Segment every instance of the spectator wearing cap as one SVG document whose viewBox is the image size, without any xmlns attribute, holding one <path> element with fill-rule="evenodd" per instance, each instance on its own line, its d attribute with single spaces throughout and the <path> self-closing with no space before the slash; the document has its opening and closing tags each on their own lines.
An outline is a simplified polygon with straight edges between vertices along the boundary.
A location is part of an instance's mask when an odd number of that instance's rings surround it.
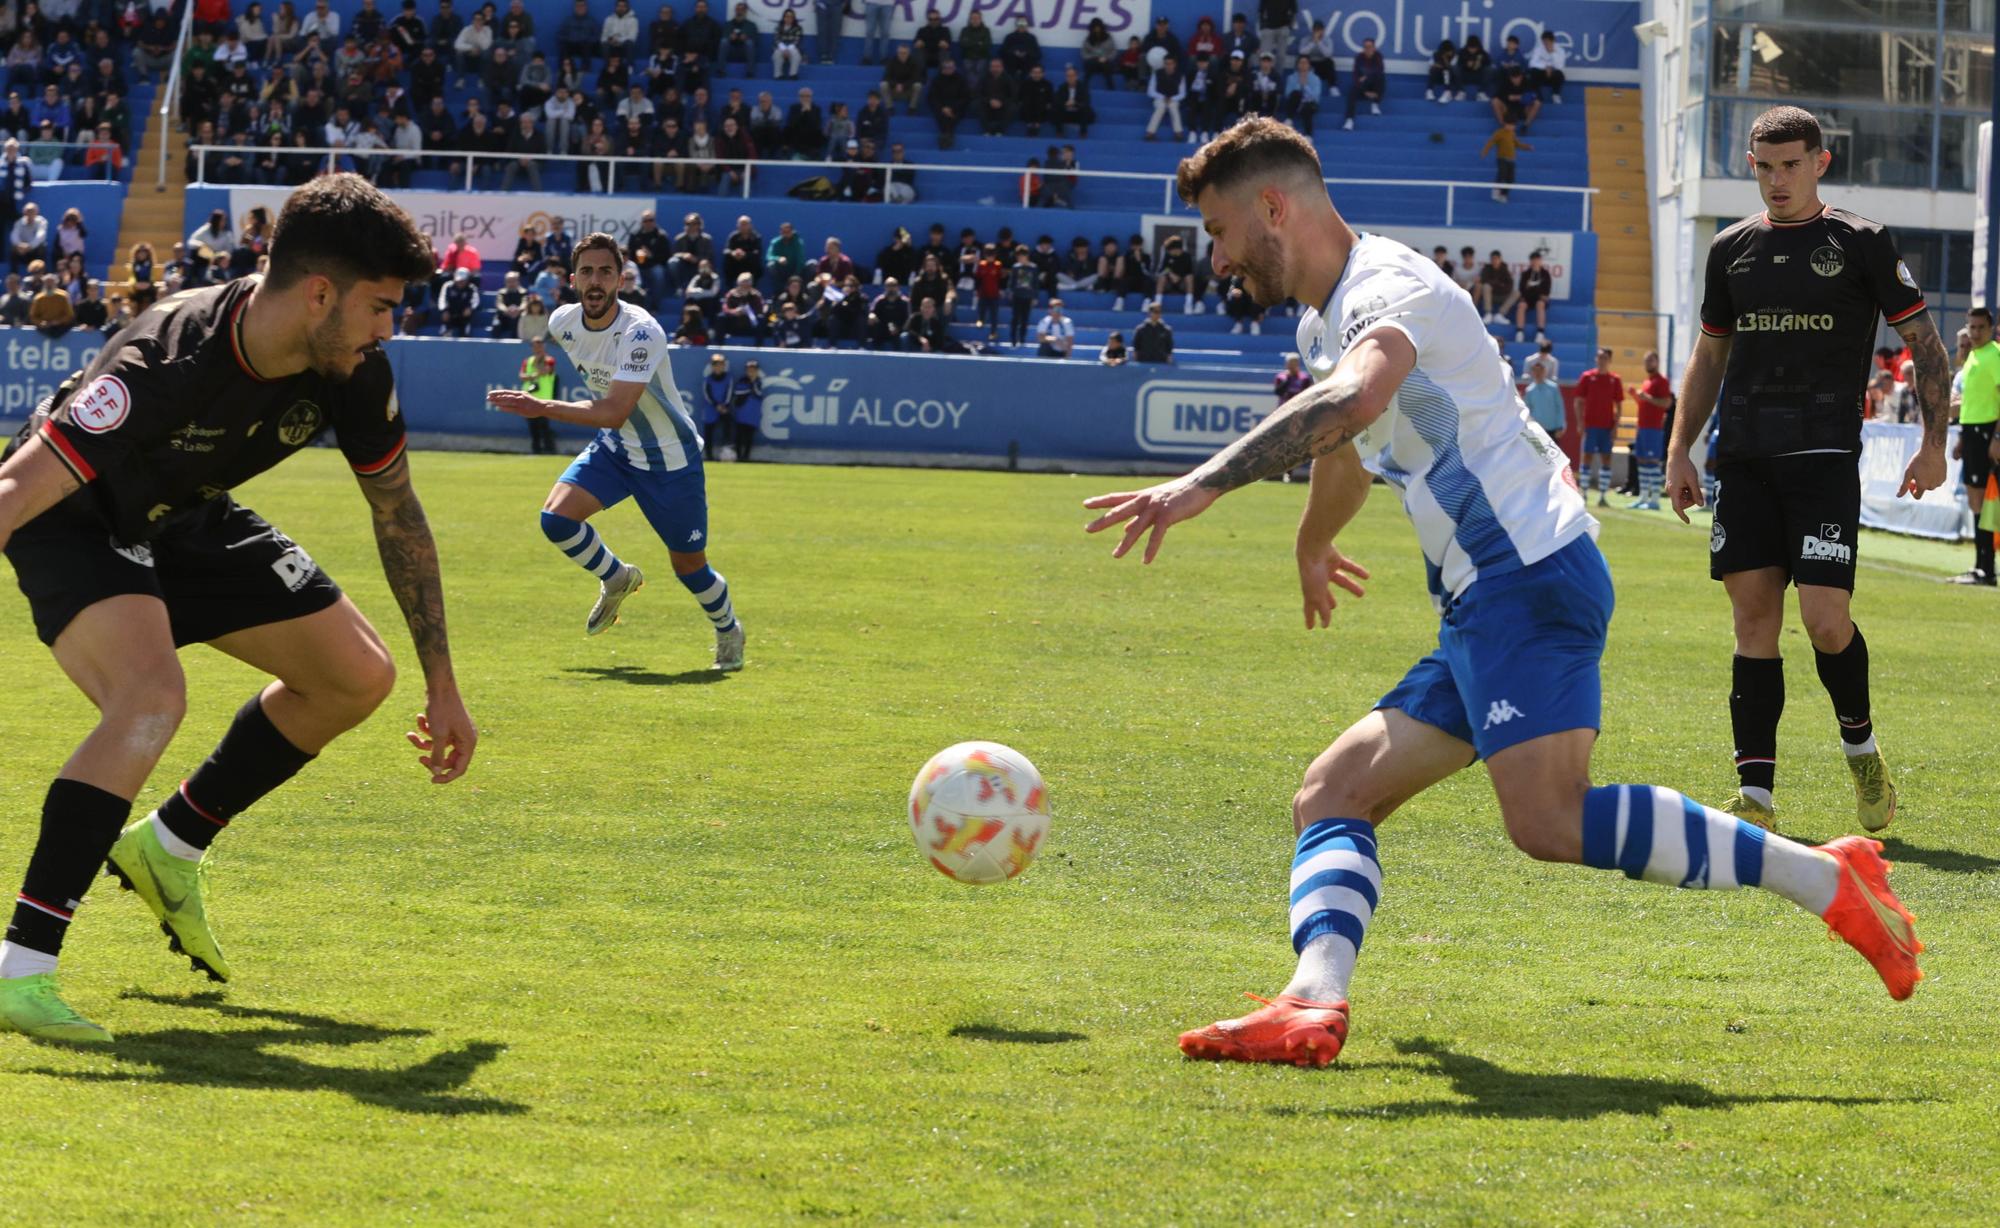
<svg viewBox="0 0 2000 1228">
<path fill-rule="evenodd" d="M 1386 90 L 1386 70 L 1384 58 L 1373 38 L 1365 38 L 1360 52 L 1356 54 L 1346 105 L 1346 115 L 1343 124 L 1343 130 L 1353 130 L 1356 111 L 1359 104 L 1366 100 L 1373 115 L 1381 115 L 1381 102 Z"/>
<path fill-rule="evenodd" d="M 454 337 L 465 338 L 468 334 L 478 307 L 480 295 L 478 286 L 471 271 L 462 267 L 454 270 L 444 292 L 442 313 L 445 326 Z"/>
<path fill-rule="evenodd" d="M 1538 91 L 1547 90 L 1553 102 L 1561 105 L 1567 56 L 1565 49 L 1558 44 L 1556 36 L 1552 30 L 1543 29 L 1538 46 L 1528 54 L 1529 86 Z"/>
<path fill-rule="evenodd" d="M 954 61 L 948 59 L 943 63 L 936 78 L 929 86 L 929 104 L 939 133 L 938 142 L 940 150 L 953 149 L 957 127 L 965 119 L 971 103 L 971 94 L 967 83 Z"/>
<path fill-rule="evenodd" d="M 884 66 L 883 75 L 879 88 L 881 96 L 891 104 L 900 101 L 906 106 L 905 114 L 914 114 L 921 102 L 924 91 L 926 74 L 924 63 L 912 52 L 910 44 L 897 44 L 893 55 Z M 938 16 L 934 9 L 930 15 L 934 21 Z"/>
<path fill-rule="evenodd" d="M 1037 326 L 1038 356 L 1044 358 L 1067 359 L 1073 350 L 1075 343 L 1075 322 L 1064 314 L 1064 304 L 1060 298 L 1051 298 L 1047 312 Z"/>
<path fill-rule="evenodd" d="M 1260 53 L 1255 70 L 1251 73 L 1246 109 L 1249 113 L 1262 116 L 1275 116 L 1281 103 L 1283 83 L 1282 77 L 1272 56 Z"/>
<path fill-rule="evenodd" d="M 738 0 L 728 21 L 723 25 L 721 55 L 717 62 L 717 76 L 726 76 L 728 63 L 743 62 L 745 78 L 754 77 L 759 48 L 760 31 L 750 12 L 748 4 Z M 792 24 L 797 27 L 797 16 L 788 8 L 784 11 L 792 17 Z"/>
<path fill-rule="evenodd" d="M 1157 59 L 1152 53 L 1157 49 L 1181 63 L 1187 63 L 1186 51 L 1182 43 L 1172 31 L 1169 19 L 1163 15 L 1156 18 L 1154 25 L 1141 42 L 1141 55 L 1149 73 L 1155 68 Z"/>
<path fill-rule="evenodd" d="M 1185 134 L 1180 108 L 1187 91 L 1187 82 L 1176 57 L 1169 52 L 1149 79 L 1147 93 L 1153 101 L 1153 110 L 1145 130 L 1145 140 L 1152 141 L 1157 139 L 1157 132 L 1163 118 L 1170 117 L 1173 134 L 1177 140 Z"/>
<path fill-rule="evenodd" d="M 1163 319 L 1161 303 L 1155 300 L 1147 303 L 1145 319 L 1133 333 L 1133 361 L 1141 363 L 1173 364 L 1173 330 Z"/>
<path fill-rule="evenodd" d="M 872 165 L 880 159 L 873 138 L 860 140 L 858 149 L 848 150 L 848 159 L 857 164 L 844 168 L 838 188 L 841 198 L 861 203 L 879 203 L 884 199 L 882 170 Z"/>
<path fill-rule="evenodd" d="M 1028 18 L 1016 17 L 1014 29 L 1001 41 L 1000 56 L 1008 74 L 1018 80 L 1025 79 L 1033 68 L 1041 66 L 1043 59 L 1043 50 Z"/>
</svg>

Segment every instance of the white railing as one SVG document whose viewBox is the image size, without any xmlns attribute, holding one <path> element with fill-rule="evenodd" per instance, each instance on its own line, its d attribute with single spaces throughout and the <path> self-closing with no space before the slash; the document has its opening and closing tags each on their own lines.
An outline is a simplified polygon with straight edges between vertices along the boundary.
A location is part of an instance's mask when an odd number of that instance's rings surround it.
<svg viewBox="0 0 2000 1228">
<path fill-rule="evenodd" d="M 181 66 L 190 40 L 194 7 L 194 0 L 183 0 L 184 8 L 183 19 L 174 49 L 173 58 L 159 113 L 164 119 L 160 144 L 156 190 L 164 191 L 167 185 L 170 141 L 167 136 L 176 120 L 175 109 L 180 83 Z"/>
<path fill-rule="evenodd" d="M 746 162 L 726 159 L 652 158 L 605 155 L 484 153 L 431 148 L 418 153 L 389 149 L 358 151 L 347 147 L 297 146 L 278 150 L 286 156 L 308 154 L 326 159 L 328 170 L 337 169 L 340 159 L 371 165 L 371 174 L 391 160 L 464 162 L 463 188 L 473 191 L 479 166 L 496 167 L 526 159 L 539 164 L 595 164 L 607 168 L 602 192 L 613 194 L 621 166 L 644 168 L 675 166 L 719 171 L 742 169 L 741 198 L 751 197 L 753 178 L 760 169 L 789 174 L 804 170 L 874 169 L 884 172 L 885 186 L 897 172 L 931 174 L 963 174 L 1018 177 L 1022 206 L 1032 204 L 1030 177 L 1073 176 L 1080 180 L 1116 180 L 1154 182 L 1163 187 L 1162 213 L 1186 211 L 1177 200 L 1175 175 L 1163 173 L 916 163 L 804 161 L 765 159 Z M 1589 231 L 1592 198 L 1600 189 L 1589 187 L 1483 182 L 1356 178 L 1326 178 L 1328 186 L 1402 187 L 1445 192 L 1445 225 L 1455 225 L 1456 197 L 1461 190 L 1488 194 L 1498 187 L 1521 193 L 1535 192 L 1574 195 L 1580 200 L 1580 230 Z M 255 159 L 274 151 L 270 146 L 192 145 L 197 160 L 194 184 L 204 183 L 207 155 L 231 153 Z"/>
</svg>

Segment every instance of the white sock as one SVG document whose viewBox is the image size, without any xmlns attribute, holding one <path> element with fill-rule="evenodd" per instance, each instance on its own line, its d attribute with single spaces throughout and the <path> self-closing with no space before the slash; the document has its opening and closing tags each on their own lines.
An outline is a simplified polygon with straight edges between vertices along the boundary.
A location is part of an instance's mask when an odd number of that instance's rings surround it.
<svg viewBox="0 0 2000 1228">
<path fill-rule="evenodd" d="M 1839 865 L 1834 856 L 1770 832 L 1763 842 L 1762 887 L 1796 903 L 1815 915 L 1823 916 L 1833 901 L 1838 885 Z"/>
<path fill-rule="evenodd" d="M 1282 992 L 1312 1001 L 1329 1004 L 1347 1000 L 1349 983 L 1359 954 L 1350 940 L 1340 934 L 1323 934 L 1307 943 L 1301 952 L 1295 974 Z"/>
<path fill-rule="evenodd" d="M 1774 802 L 1772 792 L 1765 788 L 1754 786 L 1741 786 L 1739 792 L 1746 798 L 1762 806 L 1767 810 L 1774 809 Z"/>
<path fill-rule="evenodd" d="M 199 863 L 204 854 L 204 850 L 189 844 L 170 830 L 161 819 L 157 810 L 148 815 L 148 819 L 157 838 L 166 852 L 177 858 Z"/>
<path fill-rule="evenodd" d="M 1878 749 L 1875 737 L 1871 731 L 1867 739 L 1860 743 L 1849 743 L 1843 740 L 1842 747 L 1847 756 L 1854 757 L 1877 753 Z"/>
<path fill-rule="evenodd" d="M 11 942 L 0 941 L 0 979 L 19 978 L 54 971 L 57 966 L 57 956 L 17 945 Z"/>
</svg>

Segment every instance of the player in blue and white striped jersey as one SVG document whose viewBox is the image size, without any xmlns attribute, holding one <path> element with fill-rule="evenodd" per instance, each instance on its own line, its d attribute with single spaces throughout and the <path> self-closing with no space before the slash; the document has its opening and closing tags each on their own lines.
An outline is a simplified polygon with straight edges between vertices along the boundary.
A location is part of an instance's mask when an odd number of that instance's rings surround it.
<svg viewBox="0 0 2000 1228">
<path fill-rule="evenodd" d="M 618 560 L 588 521 L 592 515 L 631 496 L 667 547 L 675 575 L 699 603 L 716 631 L 715 669 L 736 670 L 744 663 L 744 631 L 734 614 L 729 587 L 707 561 L 708 528 L 701 437 L 680 396 L 667 361 L 667 334 L 647 311 L 615 297 L 625 261 L 615 238 L 596 232 L 576 245 L 571 282 L 581 302 L 558 308 L 549 319 L 549 338 L 569 357 L 595 398 L 587 403 L 546 400 L 515 390 L 495 390 L 487 398 L 497 409 L 526 417 L 545 417 L 598 429 L 598 435 L 557 481 L 540 513 L 543 532 L 566 556 L 600 579 L 600 594 L 586 622 L 586 634 L 601 634 L 617 621 L 619 608 L 645 582 L 638 566 Z"/>
<path fill-rule="evenodd" d="M 1284 992 L 1255 1012 L 1184 1033 L 1179 1046 L 1189 1057 L 1325 1066 L 1348 1036 L 1348 982 L 1383 886 L 1376 831 L 1405 801 L 1483 758 L 1510 838 L 1532 858 L 1620 871 L 1630 878 L 1701 890 L 1761 887 L 1803 906 L 1869 959 L 1894 998 L 1908 998 L 1920 976 L 1912 920 L 1889 889 L 1878 842 L 1848 836 L 1816 849 L 1763 830 L 1663 787 L 1591 784 L 1589 767 L 1600 724 L 1600 665 L 1613 604 L 1612 580 L 1564 458 L 1522 405 L 1468 295 L 1419 254 L 1392 240 L 1354 232 L 1331 205 L 1312 143 L 1274 120 L 1254 117 L 1227 131 L 1179 166 L 1180 194 L 1201 211 L 1217 278 L 1237 277 L 1261 306 L 1303 302 L 1298 347 L 1317 382 L 1189 475 L 1145 490 L 1098 496 L 1084 506 L 1105 509 L 1090 531 L 1126 524 L 1118 556 L 1149 534 L 1144 557 L 1151 562 L 1169 525 L 1197 516 L 1225 492 L 1312 460 L 1311 486 L 1295 549 L 1308 628 L 1329 622 L 1335 585 L 1359 596 L 1367 572 L 1337 550 L 1334 540 L 1366 501 L 1373 473 L 1397 489 L 1417 532 L 1440 625 L 1438 646 L 1311 764 L 1291 806 L 1298 838 L 1289 891 L 1290 933 L 1300 964 Z"/>
</svg>

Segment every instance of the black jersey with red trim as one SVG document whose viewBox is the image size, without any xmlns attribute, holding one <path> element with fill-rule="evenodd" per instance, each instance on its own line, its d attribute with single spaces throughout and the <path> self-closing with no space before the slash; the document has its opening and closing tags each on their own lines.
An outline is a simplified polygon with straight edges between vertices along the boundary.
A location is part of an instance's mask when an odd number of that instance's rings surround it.
<svg viewBox="0 0 2000 1228">
<path fill-rule="evenodd" d="M 253 373 L 241 351 L 240 319 L 257 279 L 248 277 L 224 285 L 176 294 L 151 307 L 116 335 L 91 366 L 70 376 L 24 427 L 14 446 L 38 432 L 86 487 L 71 497 L 91 503 L 116 538 L 131 545 L 149 541 L 169 516 L 201 506 L 307 447 L 329 427 L 353 469 L 364 475 L 386 470 L 403 451 L 406 436 L 388 360 L 379 350 L 367 356 L 348 380 L 340 383 L 309 371 L 269 381 Z"/>
<path fill-rule="evenodd" d="M 1863 402 L 1874 352 L 1878 317 L 1898 325 L 1925 311 L 1925 300 L 1882 224 L 1829 206 L 1813 217 L 1792 223 L 1773 222 L 1763 213 L 1727 228 L 1714 238 L 1708 256 L 1701 326 L 1708 335 L 1733 338 L 1723 384 L 1719 457 L 1746 458 L 1809 451 L 1859 451 Z"/>
</svg>

